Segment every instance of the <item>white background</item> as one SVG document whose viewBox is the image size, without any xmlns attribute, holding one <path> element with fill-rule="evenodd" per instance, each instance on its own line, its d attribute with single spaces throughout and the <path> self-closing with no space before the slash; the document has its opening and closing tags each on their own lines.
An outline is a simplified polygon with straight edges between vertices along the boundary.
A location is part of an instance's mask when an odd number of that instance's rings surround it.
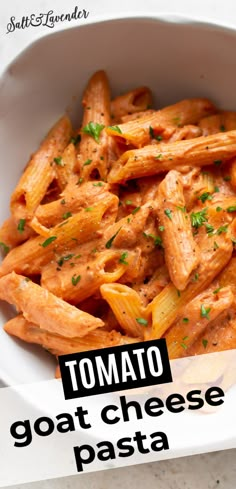
<svg viewBox="0 0 236 489">
<path fill-rule="evenodd" d="M 6 35 L 6 26 L 11 16 L 15 16 L 18 20 L 24 15 L 35 14 L 53 9 L 56 14 L 70 12 L 77 4 L 80 9 L 90 10 L 90 18 L 100 16 L 123 13 L 142 12 L 159 14 L 164 13 L 176 13 L 201 20 L 210 21 L 236 27 L 236 0 L 230 0 L 104 0 L 80 0 L 76 4 L 76 0 L 11 0 L 5 1 L 1 0 L 0 5 L 0 71 L 24 48 L 33 40 L 51 31 L 47 28 L 31 28 L 19 31 Z M 64 488 L 97 489 L 116 489 L 121 488 L 140 489 L 146 487 L 150 489 L 212 489 L 216 488 L 235 489 L 236 485 L 236 469 L 235 462 L 236 450 L 227 451 L 174 460 L 166 461 L 123 469 L 119 469 L 77 477 L 77 476 L 46 482 L 41 482 L 15 487 L 25 489 L 60 489 Z M 66 27 L 66 23 L 55 27 L 55 30 Z"/>
</svg>

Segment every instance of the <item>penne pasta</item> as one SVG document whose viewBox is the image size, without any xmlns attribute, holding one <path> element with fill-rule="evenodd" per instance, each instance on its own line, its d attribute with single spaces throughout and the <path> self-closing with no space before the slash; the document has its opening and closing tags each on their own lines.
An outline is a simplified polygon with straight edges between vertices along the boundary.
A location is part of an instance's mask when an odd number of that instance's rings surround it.
<svg viewBox="0 0 236 489">
<path fill-rule="evenodd" d="M 123 331 L 130 336 L 143 338 L 144 334 L 144 327 L 148 326 L 148 321 L 146 318 L 145 309 L 142 304 L 139 295 L 133 290 L 125 285 L 115 283 L 111 284 L 105 284 L 100 287 L 101 295 L 109 304 Z"/>
<path fill-rule="evenodd" d="M 123 335 L 116 331 L 107 332 L 100 329 L 98 330 L 92 331 L 83 337 L 75 337 L 71 338 L 49 332 L 40 328 L 35 324 L 25 319 L 21 314 L 6 323 L 4 327 L 5 331 L 9 334 L 15 336 L 28 343 L 33 343 L 41 345 L 46 349 L 56 356 L 79 352 L 95 349 L 121 345 L 137 342 L 140 340 Z"/>
<path fill-rule="evenodd" d="M 200 262 L 200 256 L 198 246 L 193 238 L 190 218 L 187 214 L 185 206 L 185 202 L 183 192 L 183 187 L 178 173 L 172 169 L 158 187 L 158 215 L 159 221 L 164 230 L 162 234 L 163 238 L 165 258 L 170 277 L 176 288 L 181 291 L 185 289 L 189 279 L 190 275 Z"/>
<path fill-rule="evenodd" d="M 165 335 L 170 359 L 177 358 L 188 355 L 189 349 L 194 342 L 200 337 L 208 325 L 218 317 L 221 313 L 229 308 L 232 304 L 234 299 L 232 289 L 230 286 L 218 290 L 211 286 L 191 301 L 182 309 L 180 317 L 170 328 Z"/>
<path fill-rule="evenodd" d="M 16 219 L 25 218 L 29 219 L 32 218 L 34 212 L 42 200 L 48 188 L 55 176 L 55 165 L 61 164 L 61 156 L 65 148 L 68 144 L 72 135 L 71 123 L 66 116 L 60 119 L 50 131 L 38 149 L 29 162 L 24 172 L 11 197 L 11 212 Z"/>
<path fill-rule="evenodd" d="M 59 334 L 63 336 L 71 338 L 76 336 L 80 337 L 84 336 L 95 329 L 103 326 L 103 321 L 90 315 L 67 303 L 25 277 L 13 272 L 0 278 L 0 299 L 15 305 L 23 314 L 26 319 L 36 324 L 41 328 L 52 333 Z"/>
<path fill-rule="evenodd" d="M 111 103 L 111 109 L 112 119 L 119 120 L 124 116 L 138 112 L 144 111 L 149 108 L 152 102 L 152 97 L 150 89 L 147 87 L 139 87 L 128 92 L 113 99 Z"/>
<path fill-rule="evenodd" d="M 160 136 L 164 138 L 168 138 L 172 136 L 176 129 L 185 125 L 197 123 L 204 115 L 208 115 L 215 112 L 215 107 L 208 99 L 196 99 L 182 100 L 176 104 L 172 105 L 136 120 L 121 124 L 115 127 L 110 127 L 106 129 L 107 133 L 108 134 L 136 147 L 140 147 L 150 143 L 151 138 L 150 127 L 152 128 L 154 136 Z"/>
<path fill-rule="evenodd" d="M 146 176 L 155 175 L 184 165 L 197 166 L 199 167 L 209 165 L 213 165 L 215 161 L 223 161 L 228 160 L 234 156 L 236 151 L 236 130 L 224 133 L 216 134 L 205 137 L 201 137 L 193 139 L 171 143 L 161 144 L 157 146 L 153 145 L 148 145 L 141 149 L 131 150 L 124 153 L 109 173 L 108 180 L 111 183 L 118 183 L 135 178 L 140 178 Z"/>
<path fill-rule="evenodd" d="M 108 158 L 109 137 L 103 129 L 110 124 L 110 91 L 108 79 L 104 71 L 98 71 L 90 79 L 84 94 L 82 103 L 84 110 L 81 133 L 80 152 L 80 156 L 82 164 L 81 169 L 81 176 L 85 182 L 89 179 L 93 172 L 98 173 L 100 179 L 106 178 L 109 163 Z"/>
</svg>

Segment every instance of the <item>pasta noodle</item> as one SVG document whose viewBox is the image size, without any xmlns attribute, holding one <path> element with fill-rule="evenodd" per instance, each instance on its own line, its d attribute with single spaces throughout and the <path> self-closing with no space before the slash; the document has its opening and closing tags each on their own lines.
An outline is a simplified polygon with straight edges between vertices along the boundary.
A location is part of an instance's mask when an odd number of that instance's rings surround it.
<svg viewBox="0 0 236 489">
<path fill-rule="evenodd" d="M 92 75 L 85 89 L 82 101 L 83 115 L 77 126 L 73 129 L 67 116 L 63 116 L 54 126 L 32 156 L 11 196 L 10 207 L 11 213 L 0 229 L 0 245 L 4 254 L 0 269 L 0 299 L 14 305 L 18 313 L 4 325 L 5 332 L 26 342 L 38 344 L 47 349 L 57 360 L 59 355 L 138 342 L 155 338 L 166 338 L 170 358 L 174 358 L 236 348 L 236 258 L 235 254 L 236 234 L 236 113 L 217 109 L 210 100 L 201 98 L 186 99 L 159 110 L 152 107 L 152 95 L 149 87 L 140 86 L 111 99 L 109 81 L 105 72 L 101 70 Z M 58 366 L 56 376 L 61 376 Z"/>
</svg>

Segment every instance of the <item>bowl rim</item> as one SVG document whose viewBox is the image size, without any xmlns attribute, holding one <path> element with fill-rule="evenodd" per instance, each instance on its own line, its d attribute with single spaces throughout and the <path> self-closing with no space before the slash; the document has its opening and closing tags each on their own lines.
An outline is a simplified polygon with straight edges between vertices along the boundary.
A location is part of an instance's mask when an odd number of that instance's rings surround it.
<svg viewBox="0 0 236 489">
<path fill-rule="evenodd" d="M 191 26 L 195 29 L 200 28 L 200 29 L 209 30 L 209 32 L 223 32 L 236 36 L 236 23 L 235 26 L 219 21 L 204 20 L 197 17 L 193 17 L 186 15 L 179 14 L 176 12 L 149 13 L 140 11 L 136 13 L 132 12 L 123 12 L 110 14 L 98 14 L 88 20 L 83 24 L 62 26 L 58 26 L 56 31 L 52 32 L 42 32 L 39 37 L 30 42 L 23 48 L 4 66 L 2 70 L 0 68 L 0 82 L 2 81 L 13 64 L 19 61 L 21 57 L 25 56 L 35 46 L 48 41 L 52 36 L 56 37 L 67 31 L 81 29 L 98 24 L 106 24 L 111 22 L 134 21 L 151 21 L 163 25 L 171 25 L 176 24 L 182 26 L 188 25 Z M 1 86 L 0 88 L 0 95 L 1 93 Z"/>
</svg>

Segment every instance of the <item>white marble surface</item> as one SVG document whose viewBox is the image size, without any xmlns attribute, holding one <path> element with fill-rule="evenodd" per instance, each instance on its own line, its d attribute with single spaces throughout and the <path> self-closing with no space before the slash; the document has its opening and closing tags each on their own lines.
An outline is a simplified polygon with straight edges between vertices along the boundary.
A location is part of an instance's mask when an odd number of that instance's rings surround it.
<svg viewBox="0 0 236 489">
<path fill-rule="evenodd" d="M 236 489 L 236 468 L 235 463 L 236 449 L 223 452 L 218 452 L 190 457 L 131 467 L 124 469 L 118 469 L 80 476 L 76 476 L 60 479 L 33 483 L 14 487 L 18 489 L 72 489 L 76 488 L 83 489 L 116 489 L 128 487 L 138 489 L 145 487 L 149 489 L 212 489 L 216 488 L 231 489 Z M 6 35 L 6 26 L 11 16 L 15 16 L 18 19 L 25 15 L 32 13 L 46 12 L 52 8 L 56 13 L 70 12 L 76 5 L 90 11 L 90 17 L 117 14 L 121 12 L 176 13 L 202 20 L 208 20 L 231 26 L 236 27 L 236 5 L 235 0 L 187 0 L 129 0 L 121 0 L 117 2 L 109 0 L 66 0 L 10 0 L 6 2 L 0 1 L 0 71 L 24 48 L 33 40 L 49 32 L 49 28 L 31 28 L 17 31 Z M 55 26 L 55 30 L 66 27 L 64 24 Z"/>
</svg>

